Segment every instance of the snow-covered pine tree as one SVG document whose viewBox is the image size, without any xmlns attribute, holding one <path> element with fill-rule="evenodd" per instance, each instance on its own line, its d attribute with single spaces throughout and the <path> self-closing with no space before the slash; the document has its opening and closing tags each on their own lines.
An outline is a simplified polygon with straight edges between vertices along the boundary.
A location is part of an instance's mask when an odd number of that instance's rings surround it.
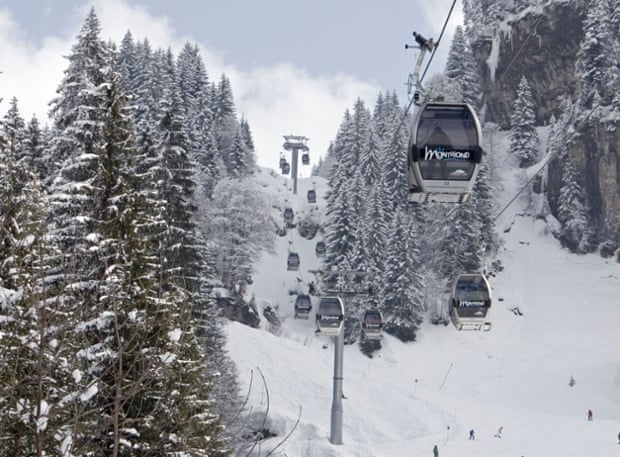
<svg viewBox="0 0 620 457">
<path fill-rule="evenodd" d="M 239 123 L 236 117 L 236 112 L 231 84 L 229 78 L 223 73 L 218 82 L 211 85 L 211 93 L 212 109 L 214 117 L 214 130 L 217 144 L 217 148 L 225 166 L 226 176 L 229 176 L 233 167 L 230 156 L 235 136 L 238 132 L 239 127 Z"/>
<path fill-rule="evenodd" d="M 385 188 L 380 180 L 374 185 L 368 189 L 369 194 L 365 204 L 363 215 L 359 225 L 359 232 L 355 240 L 363 239 L 364 257 L 358 262 L 352 263 L 363 267 L 356 266 L 356 269 L 362 269 L 368 273 L 367 284 L 372 291 L 378 292 L 383 290 L 384 285 L 383 278 L 386 267 L 387 257 L 387 239 L 389 232 L 389 221 L 386 217 L 385 212 L 386 201 Z M 382 308 L 380 294 L 373 293 L 364 303 L 367 308 Z"/>
<path fill-rule="evenodd" d="M 329 267 L 336 267 L 343 262 L 352 251 L 352 237 L 348 232 L 353 229 L 355 218 L 349 205 L 350 204 L 347 194 L 350 184 L 350 178 L 353 173 L 351 165 L 345 161 L 345 149 L 351 130 L 351 115 L 348 109 L 344 113 L 343 119 L 337 133 L 335 141 L 330 146 L 326 162 L 328 169 L 328 177 L 329 189 L 326 195 L 326 231 L 328 235 L 326 239 L 327 249 L 325 265 Z"/>
<path fill-rule="evenodd" d="M 526 168 L 534 164 L 537 160 L 539 140 L 535 124 L 535 114 L 532 93 L 528 81 L 524 75 L 520 81 L 511 117 L 510 146 L 512 153 L 516 156 L 520 168 Z"/>
<path fill-rule="evenodd" d="M 393 213 L 396 208 L 406 206 L 408 190 L 407 177 L 407 149 L 410 133 L 406 122 L 403 122 L 404 109 L 400 106 L 397 95 L 394 93 L 384 98 L 383 108 L 374 110 L 378 114 L 372 121 L 380 141 L 380 148 L 381 152 L 379 156 L 382 167 L 382 179 L 384 186 L 384 194 L 386 198 L 384 211 L 388 222 L 393 218 Z M 378 133 L 377 126 L 384 125 L 385 132 Z"/>
<path fill-rule="evenodd" d="M 579 174 L 574 163 L 569 157 L 565 156 L 564 161 L 565 165 L 562 172 L 562 185 L 558 197 L 558 212 L 557 217 L 562 226 L 558 237 L 564 246 L 574 252 L 581 253 L 589 252 L 589 223 L 585 206 L 583 193 L 581 187 Z"/>
<path fill-rule="evenodd" d="M 366 149 L 360 154 L 359 172 L 363 178 L 363 184 L 367 187 L 368 191 L 380 182 L 382 171 L 381 151 L 378 137 L 374 132 L 374 128 L 371 128 Z"/>
<path fill-rule="evenodd" d="M 474 214 L 478 222 L 477 226 L 480 226 L 479 239 L 480 245 L 479 252 L 482 257 L 479 263 L 481 264 L 484 257 L 492 252 L 497 246 L 497 241 L 494 229 L 493 204 L 491 188 L 489 182 L 489 168 L 490 164 L 483 160 L 473 189 L 472 200 L 470 204 L 474 207 Z"/>
<path fill-rule="evenodd" d="M 486 33 L 486 34 L 490 35 L 490 30 L 483 29 L 482 25 L 484 17 L 483 4 L 482 2 L 475 0 L 463 0 L 463 9 L 465 29 L 466 34 L 470 39 L 474 39 L 479 36 Z"/>
<path fill-rule="evenodd" d="M 139 67 L 137 66 L 138 54 L 138 50 L 131 31 L 127 31 L 123 38 L 115 59 L 115 69 L 119 74 L 121 78 L 121 88 L 124 93 L 133 97 L 137 95 L 137 81 L 139 77 Z"/>
<path fill-rule="evenodd" d="M 347 173 L 346 169 L 347 165 L 343 162 L 337 162 L 331 174 L 332 178 L 332 182 L 339 183 L 337 188 L 331 187 L 329 194 L 329 198 L 326 212 L 327 216 L 326 227 L 326 243 L 327 247 L 326 256 L 324 264 L 327 269 L 338 268 L 345 263 L 347 259 L 352 253 L 354 248 L 355 232 L 356 223 L 359 217 L 351 207 L 351 200 L 347 192 L 355 191 L 349 188 L 351 181 L 343 178 Z"/>
<path fill-rule="evenodd" d="M 199 185 L 197 192 L 197 199 L 201 201 L 203 193 L 208 199 L 212 197 L 214 188 L 221 176 L 226 176 L 226 169 L 218 148 L 215 120 L 213 93 L 205 67 L 197 46 L 192 46 L 188 43 L 184 47 L 177 59 L 179 87 L 186 115 L 186 133 L 191 143 L 191 157 L 199 165 L 196 172 Z"/>
<path fill-rule="evenodd" d="M 155 172 L 155 178 L 158 185 L 159 199 L 165 201 L 164 219 L 168 227 L 168 233 L 161 252 L 166 263 L 166 276 L 171 285 L 195 292 L 199 289 L 200 273 L 203 266 L 196 238 L 196 227 L 194 217 L 196 209 L 193 197 L 196 188 L 195 175 L 196 164 L 191 158 L 189 140 L 185 132 L 185 120 L 182 102 L 177 89 L 178 85 L 174 61 L 171 51 L 168 49 L 161 64 L 168 83 L 161 101 L 162 113 L 158 128 L 161 140 L 157 147 L 158 163 Z"/>
<path fill-rule="evenodd" d="M 250 151 L 254 152 L 255 149 L 253 137 L 249 123 L 247 119 L 243 115 L 240 120 L 240 125 L 244 140 L 246 144 Z"/>
<path fill-rule="evenodd" d="M 371 134 L 371 113 L 359 97 L 354 103 L 352 115 L 348 133 L 345 137 L 345 142 L 343 146 L 341 161 L 342 159 L 349 167 L 348 172 L 348 176 L 352 176 L 355 172 L 360 163 L 361 157 L 364 151 L 368 151 Z"/>
<path fill-rule="evenodd" d="M 365 240 L 366 254 L 365 264 L 367 265 L 367 271 L 376 275 L 380 275 L 385 269 L 385 259 L 388 231 L 388 227 L 384 211 L 386 198 L 383 186 L 379 181 L 374 186 L 369 189 L 368 197 L 366 201 L 362 219 L 359 225 L 364 228 L 362 236 Z"/>
<path fill-rule="evenodd" d="M 23 155 L 20 162 L 23 166 L 35 171 L 40 179 L 44 179 L 48 174 L 48 166 L 45 154 L 47 147 L 47 139 L 46 132 L 41 130 L 39 122 L 35 115 L 27 124 L 23 142 Z"/>
<path fill-rule="evenodd" d="M 228 153 L 228 172 L 230 177 L 237 178 L 244 176 L 250 173 L 253 169 L 252 153 L 249 148 L 246 142 L 246 138 L 241 126 L 238 124 L 234 132 Z"/>
<path fill-rule="evenodd" d="M 54 135 L 54 140 L 51 146 L 51 158 L 50 171 L 54 177 L 67 160 L 71 161 L 77 157 L 85 158 L 83 154 L 88 154 L 90 149 L 93 145 L 91 139 L 96 129 L 100 128 L 96 120 L 99 114 L 95 111 L 88 111 L 90 106 L 97 104 L 97 98 L 101 98 L 102 86 L 105 82 L 103 69 L 109 64 L 109 50 L 99 37 L 100 31 L 100 23 L 92 7 L 78 35 L 78 42 L 72 47 L 72 51 L 68 57 L 69 65 L 65 72 L 65 76 L 57 91 L 58 95 L 51 103 L 51 114 L 54 119 L 54 129 L 64 133 L 64 135 Z"/>
<path fill-rule="evenodd" d="M 614 30 L 615 26 L 612 21 L 614 11 L 612 4 L 617 11 L 617 4 L 608 0 L 593 0 L 587 12 L 583 25 L 584 31 L 584 36 L 577 54 L 577 73 L 579 77 L 579 93 L 578 102 L 583 108 L 590 109 L 594 108 L 593 104 L 594 94 L 599 93 L 601 105 L 610 105 L 617 93 L 620 77 L 618 73 L 618 37 Z"/>
<path fill-rule="evenodd" d="M 117 75 L 112 71 L 112 60 L 90 72 L 90 63 L 104 61 L 98 53 L 107 55 L 106 47 L 92 45 L 98 41 L 98 22 L 92 10 L 69 60 L 75 64 L 78 55 L 84 60 L 81 65 L 71 65 L 59 90 L 61 96 L 55 101 L 59 118 L 55 125 L 57 134 L 53 147 L 71 145 L 71 156 L 65 160 L 53 184 L 53 234 L 62 246 L 65 259 L 63 304 L 74 307 L 75 322 L 71 348 L 75 351 L 68 365 L 75 375 L 68 385 L 74 391 L 61 399 L 74 417 L 64 434 L 66 451 L 84 455 L 112 451 L 117 455 L 130 449 L 153 450 L 160 452 L 217 453 L 220 447 L 217 422 L 209 409 L 209 380 L 204 377 L 204 357 L 195 335 L 193 294 L 200 291 L 200 261 L 194 255 L 198 243 L 194 243 L 184 198 L 192 188 L 184 158 L 180 113 L 174 110 L 175 96 L 163 96 L 162 139 L 158 149 L 162 174 L 155 175 L 149 166 L 131 167 L 133 130 L 123 106 Z M 158 178 L 164 199 L 149 190 L 149 182 L 139 178 Z M 79 80 L 83 87 L 70 101 L 63 94 L 74 94 L 63 85 Z M 63 114 L 73 109 L 78 115 L 68 121 Z M 174 188 L 173 199 L 165 192 Z M 172 415 L 178 420 L 170 424 Z"/>
<path fill-rule="evenodd" d="M 214 265 L 215 275 L 230 292 L 237 296 L 242 297 L 251 279 L 254 264 L 262 251 L 274 251 L 274 236 L 270 216 L 270 208 L 267 198 L 256 186 L 252 180 L 225 178 L 218 182 L 212 199 L 205 207 L 207 222 L 203 228 L 208 247 L 209 256 Z"/>
<path fill-rule="evenodd" d="M 419 254 L 416 243 L 418 235 L 406 215 L 398 208 L 394 216 L 387 241 L 384 280 L 384 285 L 381 292 L 382 300 L 382 310 L 385 323 L 384 330 L 402 341 L 414 341 L 416 337 L 416 332 L 423 320 L 423 314 L 422 279 L 419 273 Z"/>
<path fill-rule="evenodd" d="M 0 152 L 0 280 L 4 299 L 0 306 L 0 416 L 0 456 L 22 455 L 26 453 L 56 455 L 57 443 L 65 417 L 58 407 L 59 399 L 67 393 L 65 389 L 71 373 L 67 371 L 65 345 L 67 312 L 62 303 L 53 301 L 54 293 L 51 289 L 55 251 L 54 246 L 46 237 L 46 201 L 43 186 L 33 168 L 24 166 L 30 159 L 25 142 L 14 142 L 28 135 L 14 102 L 0 130 Z"/>
<path fill-rule="evenodd" d="M 469 103 L 474 109 L 478 109 L 481 92 L 479 81 L 480 79 L 477 74 L 476 65 L 471 47 L 463 32 L 462 26 L 457 26 L 453 38 L 446 63 L 445 75 L 451 80 L 460 88 L 461 98 L 454 101 Z"/>
</svg>

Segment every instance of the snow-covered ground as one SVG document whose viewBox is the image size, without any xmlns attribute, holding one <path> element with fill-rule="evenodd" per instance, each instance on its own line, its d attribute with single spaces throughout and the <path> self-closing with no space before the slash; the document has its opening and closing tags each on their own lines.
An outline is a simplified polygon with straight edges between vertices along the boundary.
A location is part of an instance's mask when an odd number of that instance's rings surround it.
<svg viewBox="0 0 620 457">
<path fill-rule="evenodd" d="M 358 345 L 344 346 L 343 445 L 329 442 L 334 348 L 332 340 L 314 334 L 313 316 L 307 321 L 293 318 L 293 297 L 288 291 L 298 285 L 304 290 L 313 277 L 307 270 L 321 267 L 314 253 L 316 240 L 305 240 L 293 229 L 277 240 L 276 255 L 263 255 L 251 290 L 260 306 L 276 305 L 283 320 L 280 330 L 269 329 L 266 323 L 259 331 L 236 323 L 227 323 L 228 349 L 246 388 L 250 383 L 248 408 L 256 419 L 262 417 L 268 409 L 267 427 L 279 435 L 260 443 L 263 457 L 282 442 L 272 455 L 293 456 L 394 457 L 430 456 L 436 443 L 441 457 L 598 457 L 620 456 L 618 437 L 620 427 L 620 264 L 592 255 L 575 256 L 562 249 L 542 221 L 523 215 L 526 197 L 520 197 L 498 221 L 498 231 L 503 243 L 498 256 L 504 268 L 498 275 L 489 278 L 494 300 L 490 315 L 493 326 L 490 332 L 459 332 L 452 326 L 435 326 L 425 321 L 416 342 L 406 344 L 385 335 L 381 350 L 370 359 L 360 352 Z M 257 178 L 274 198 L 276 215 L 288 204 L 294 209 L 296 217 L 324 209 L 325 182 L 317 177 L 300 179 L 297 196 L 292 194 L 291 181 L 263 169 Z M 518 186 L 519 177 L 507 170 L 499 201 L 507 202 Z M 289 249 L 301 254 L 300 271 L 286 271 L 286 256 Z M 306 202 L 306 190 L 314 184 L 318 195 L 317 205 Z M 502 438 L 493 437 L 500 426 L 504 428 Z M 469 429 L 475 429 L 475 440 L 468 440 Z M 593 410 L 593 421 L 587 421 L 587 409 Z M 523 315 L 512 312 L 517 306 Z M 266 392 L 260 375 L 265 376 Z M 572 376 L 576 384 L 568 386 Z"/>
</svg>

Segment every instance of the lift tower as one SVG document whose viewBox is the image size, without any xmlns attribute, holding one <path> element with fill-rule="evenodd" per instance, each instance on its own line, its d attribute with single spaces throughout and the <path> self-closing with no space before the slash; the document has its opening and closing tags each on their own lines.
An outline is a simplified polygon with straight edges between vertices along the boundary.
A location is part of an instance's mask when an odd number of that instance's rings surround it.
<svg viewBox="0 0 620 457">
<path fill-rule="evenodd" d="M 337 296 L 346 303 L 346 298 L 367 297 L 373 293 L 371 282 L 373 273 L 362 271 L 332 269 L 334 270 L 307 270 L 315 276 L 317 291 L 320 295 L 328 295 Z M 343 444 L 343 379 L 344 327 L 334 338 L 334 363 L 333 390 L 331 410 L 330 433 L 329 441 L 333 444 Z"/>
<path fill-rule="evenodd" d="M 306 144 L 308 140 L 307 137 L 295 135 L 284 135 L 285 143 L 284 141 L 283 148 L 288 151 L 291 151 L 292 158 L 291 163 L 291 175 L 293 182 L 293 194 L 297 195 L 297 181 L 299 157 L 299 151 L 306 153 L 310 150 Z"/>
</svg>

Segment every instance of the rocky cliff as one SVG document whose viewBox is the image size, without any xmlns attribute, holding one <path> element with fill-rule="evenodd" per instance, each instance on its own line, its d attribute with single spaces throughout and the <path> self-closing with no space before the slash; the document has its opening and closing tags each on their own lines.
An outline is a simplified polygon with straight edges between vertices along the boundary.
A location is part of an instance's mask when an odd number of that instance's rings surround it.
<svg viewBox="0 0 620 457">
<path fill-rule="evenodd" d="M 539 2 L 536 7 L 529 6 L 516 13 L 515 4 L 498 0 L 474 0 L 476 8 L 485 10 L 484 20 L 470 21 L 468 26 L 471 42 L 483 88 L 485 104 L 484 121 L 496 122 L 504 129 L 510 129 L 510 119 L 519 81 L 523 75 L 527 78 L 535 101 L 536 121 L 539 126 L 548 124 L 553 114 L 557 119 L 568 107 L 575 106 L 578 95 L 577 55 L 584 36 L 584 25 L 588 2 L 576 0 Z M 620 215 L 620 125 L 613 115 L 594 121 L 576 111 L 572 121 L 574 132 L 566 145 L 566 151 L 579 167 L 590 221 L 600 243 L 605 222 Z M 549 167 L 548 194 L 551 210 L 556 211 L 563 164 L 562 160 L 554 160 Z"/>
</svg>

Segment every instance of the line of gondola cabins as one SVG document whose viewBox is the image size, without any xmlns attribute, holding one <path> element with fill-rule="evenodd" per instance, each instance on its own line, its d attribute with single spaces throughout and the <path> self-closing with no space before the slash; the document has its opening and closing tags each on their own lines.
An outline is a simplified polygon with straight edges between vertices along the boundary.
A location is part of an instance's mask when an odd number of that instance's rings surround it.
<svg viewBox="0 0 620 457">
<path fill-rule="evenodd" d="M 465 203 L 469 200 L 482 157 L 480 124 L 472 107 L 465 103 L 450 103 L 435 102 L 424 104 L 415 117 L 408 150 L 409 201 L 415 203 L 439 202 L 448 203 Z M 450 316 L 457 329 L 490 330 L 491 324 L 486 320 L 491 304 L 491 289 L 485 276 L 480 273 L 465 273 L 457 276 L 450 291 Z M 327 335 L 337 335 L 341 330 L 344 320 L 344 304 L 339 296 L 326 296 L 321 298 L 316 315 L 317 332 Z M 364 312 L 361 325 L 364 337 L 368 339 L 380 338 L 383 325 L 383 319 L 379 310 L 370 308 Z M 312 306 L 310 295 L 297 295 L 295 306 L 295 318 L 308 318 Z M 288 269 L 299 269 L 299 254 L 289 253 Z M 318 241 L 315 251 L 317 255 L 324 255 L 326 247 L 324 241 Z M 284 175 L 291 170 L 283 156 L 279 163 Z M 308 202 L 316 202 L 316 192 L 312 188 L 307 195 Z M 305 164 L 309 157 L 305 154 L 301 159 Z"/>
<path fill-rule="evenodd" d="M 334 295 L 320 297 L 318 308 L 315 317 L 316 329 L 317 333 L 329 336 L 336 336 L 341 331 L 344 321 L 344 304 L 341 297 Z M 376 340 L 382 337 L 383 320 L 381 312 L 375 308 L 365 310 L 361 319 L 362 337 L 366 340 Z M 312 301 L 310 295 L 306 294 L 299 294 L 296 298 L 294 306 L 294 318 L 308 319 L 312 309 Z"/>
<path fill-rule="evenodd" d="M 279 162 L 279 166 L 283 175 L 288 175 L 290 172 L 290 165 L 288 161 L 286 159 L 282 153 L 280 156 Z M 301 156 L 302 164 L 305 165 L 309 165 L 310 163 L 310 157 L 308 152 L 304 151 Z"/>
</svg>

